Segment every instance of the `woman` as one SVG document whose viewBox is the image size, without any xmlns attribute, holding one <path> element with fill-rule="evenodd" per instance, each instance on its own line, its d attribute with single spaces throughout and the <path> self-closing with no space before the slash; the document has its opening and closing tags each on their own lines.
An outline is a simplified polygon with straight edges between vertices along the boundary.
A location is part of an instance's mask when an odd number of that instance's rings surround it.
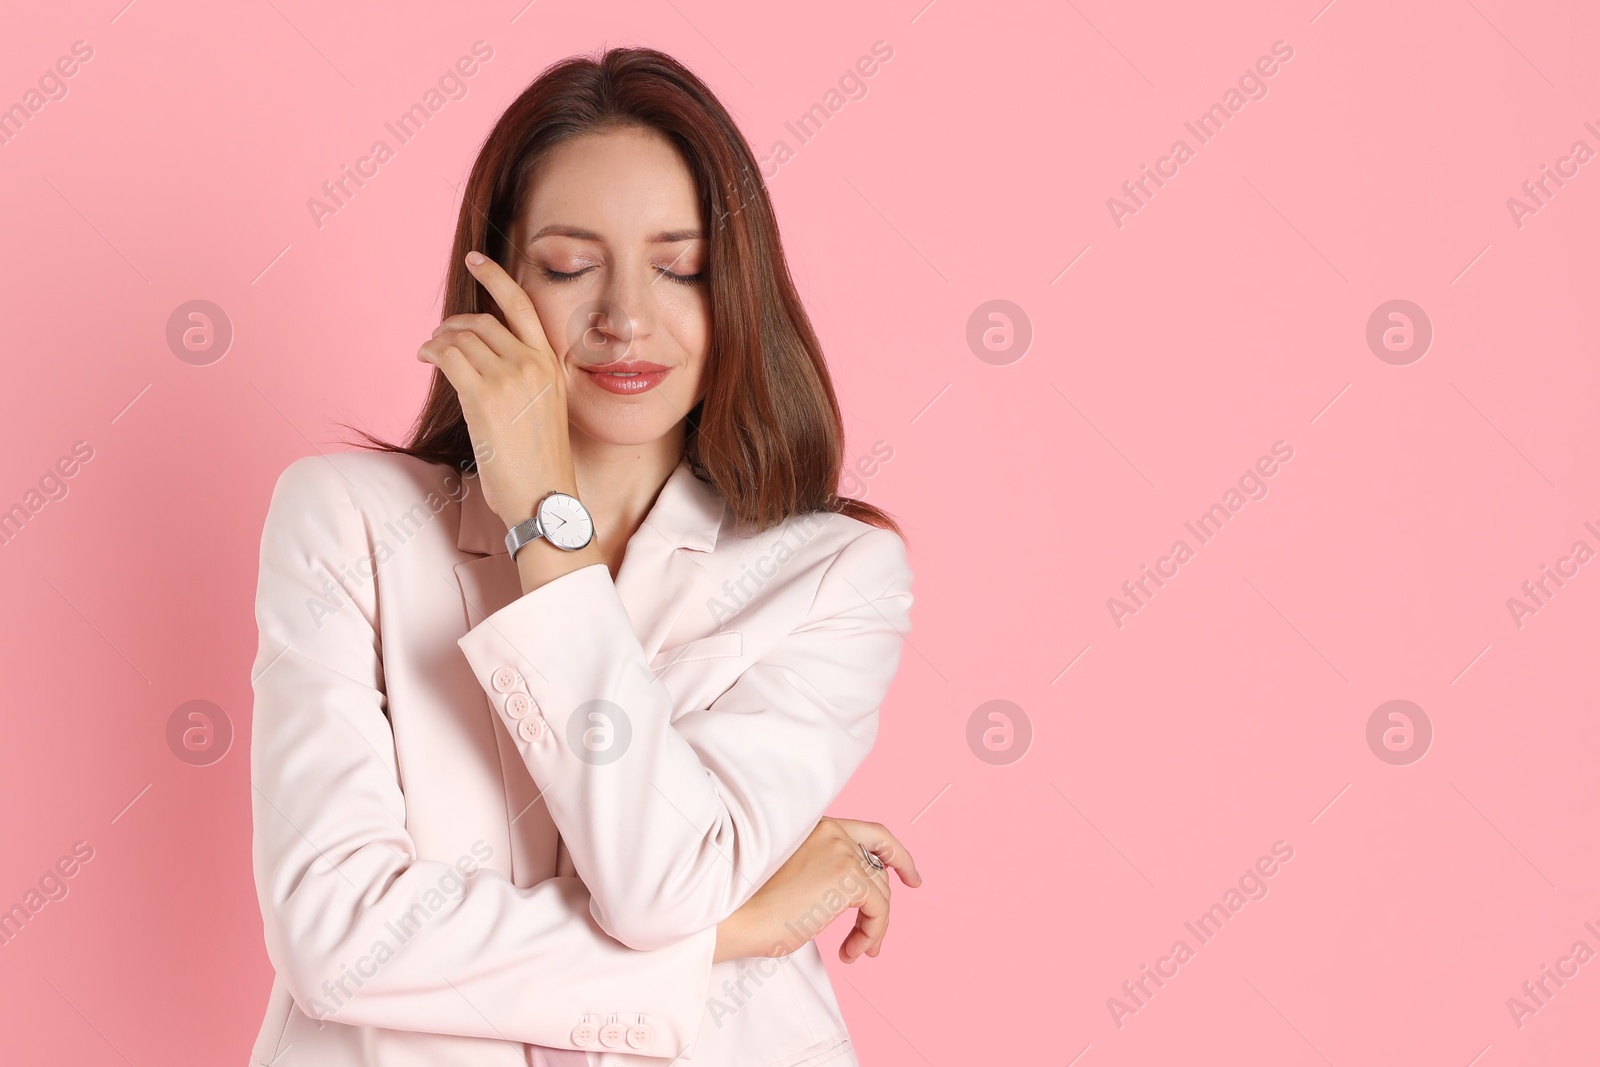
<svg viewBox="0 0 1600 1067">
<path fill-rule="evenodd" d="M 553 66 L 511 105 L 485 142 L 463 196 L 443 322 L 417 356 L 435 367 L 431 393 L 410 443 L 295 460 L 277 481 L 261 547 L 252 760 L 255 874 L 275 981 L 252 1061 L 255 1065 L 637 1063 L 691 1056 L 697 1067 L 855 1063 L 813 936 L 843 911 L 857 911 L 840 959 L 878 954 L 888 924 L 889 866 L 910 886 L 920 881 L 910 856 L 884 827 L 822 816 L 867 752 L 908 624 L 911 575 L 894 522 L 870 505 L 838 497 L 842 421 L 818 346 L 789 278 L 757 165 L 724 109 L 694 76 L 659 51 L 622 49 Z"/>
</svg>

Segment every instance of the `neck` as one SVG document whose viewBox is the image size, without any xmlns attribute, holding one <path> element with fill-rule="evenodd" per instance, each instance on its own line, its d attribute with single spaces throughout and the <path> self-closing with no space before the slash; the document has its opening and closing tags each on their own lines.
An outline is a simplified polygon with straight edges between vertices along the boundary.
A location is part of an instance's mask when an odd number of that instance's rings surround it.
<svg viewBox="0 0 1600 1067">
<path fill-rule="evenodd" d="M 685 441 L 685 427 L 681 422 L 662 438 L 638 444 L 615 444 L 583 436 L 574 426 L 571 434 L 574 474 L 579 498 L 595 521 L 596 539 L 614 577 L 618 571 L 628 542 L 639 528 L 663 486 L 682 458 Z"/>
</svg>

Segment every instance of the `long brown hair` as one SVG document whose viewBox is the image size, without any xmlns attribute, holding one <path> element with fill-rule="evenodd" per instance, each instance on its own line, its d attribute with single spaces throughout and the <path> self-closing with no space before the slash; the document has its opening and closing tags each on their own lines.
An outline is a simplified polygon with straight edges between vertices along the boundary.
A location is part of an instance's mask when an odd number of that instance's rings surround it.
<svg viewBox="0 0 1600 1067">
<path fill-rule="evenodd" d="M 837 512 L 905 536 L 891 516 L 871 504 L 838 494 L 844 439 L 841 413 L 821 349 L 788 271 L 773 210 L 757 162 L 730 116 L 706 85 L 675 59 L 652 48 L 612 48 L 595 58 L 574 56 L 547 67 L 511 104 L 487 136 L 465 185 L 446 282 L 443 315 L 499 311 L 495 302 L 464 266 L 464 256 L 475 248 L 509 268 L 511 225 L 529 198 L 535 168 L 555 145 L 577 136 L 628 126 L 655 129 L 680 150 L 695 180 L 709 239 L 708 284 L 711 324 L 706 395 L 687 416 L 685 450 L 695 474 L 720 490 L 740 526 L 757 532 L 808 512 Z M 457 393 L 436 367 L 426 402 L 405 445 L 390 443 L 356 427 L 357 447 L 402 453 L 469 472 L 477 466 Z"/>
</svg>

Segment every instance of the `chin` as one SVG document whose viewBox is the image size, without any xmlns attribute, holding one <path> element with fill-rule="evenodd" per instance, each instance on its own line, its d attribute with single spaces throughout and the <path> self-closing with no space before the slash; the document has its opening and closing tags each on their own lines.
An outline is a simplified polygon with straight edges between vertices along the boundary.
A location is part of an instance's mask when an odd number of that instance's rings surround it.
<svg viewBox="0 0 1600 1067">
<path fill-rule="evenodd" d="M 569 422 L 573 429 L 593 440 L 615 445 L 636 446 L 656 441 L 672 432 L 682 423 L 697 401 L 692 395 L 679 395 L 680 391 L 664 392 L 658 389 L 637 397 L 613 396 L 588 388 L 580 399 L 569 393 L 569 403 L 578 400 L 569 410 Z"/>
<path fill-rule="evenodd" d="M 639 419 L 622 418 L 610 413 L 596 417 L 596 412 L 574 413 L 571 421 L 572 427 L 589 439 L 607 444 L 621 446 L 639 446 L 652 443 L 671 433 L 681 420 L 665 420 L 654 415 Z"/>
</svg>

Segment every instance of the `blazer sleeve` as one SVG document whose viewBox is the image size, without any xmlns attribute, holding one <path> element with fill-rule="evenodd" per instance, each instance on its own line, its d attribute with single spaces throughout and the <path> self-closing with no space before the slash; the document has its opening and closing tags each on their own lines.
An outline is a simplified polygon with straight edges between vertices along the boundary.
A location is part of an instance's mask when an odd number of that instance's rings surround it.
<svg viewBox="0 0 1600 1067">
<path fill-rule="evenodd" d="M 593 920 L 588 890 L 577 878 L 556 877 L 523 889 L 469 855 L 456 863 L 420 858 L 406 827 L 406 799 L 399 782 L 387 708 L 373 582 L 345 587 L 354 602 L 331 614 L 309 611 L 344 568 L 371 556 L 366 523 L 351 500 L 343 475 L 321 456 L 291 463 L 276 483 L 263 530 L 256 609 L 260 641 L 253 674 L 254 706 L 251 755 L 254 871 L 269 959 L 306 1014 L 348 1024 L 516 1041 L 574 1049 L 573 1030 L 585 1015 L 600 1024 L 613 1014 L 630 1027 L 628 1052 L 672 1058 L 690 1049 L 704 1014 L 715 943 L 715 929 L 639 951 L 619 943 Z"/>
<path fill-rule="evenodd" d="M 896 671 L 913 598 L 904 542 L 891 531 L 869 527 L 828 562 L 807 616 L 716 700 L 673 721 L 671 694 L 652 670 L 605 564 L 571 571 L 516 599 L 469 630 L 457 643 L 511 732 L 571 855 L 576 872 L 590 888 L 592 913 L 601 927 L 634 949 L 659 949 L 714 926 L 737 910 L 801 844 L 867 754 L 875 738 L 878 710 Z M 573 747 L 589 728 L 605 729 L 607 719 L 623 719 L 628 737 L 623 749 L 618 728 L 610 742 L 622 755 L 603 763 Z M 517 717 L 536 716 L 545 729 L 518 730 Z M 533 703 L 506 710 L 519 692 Z"/>
</svg>

